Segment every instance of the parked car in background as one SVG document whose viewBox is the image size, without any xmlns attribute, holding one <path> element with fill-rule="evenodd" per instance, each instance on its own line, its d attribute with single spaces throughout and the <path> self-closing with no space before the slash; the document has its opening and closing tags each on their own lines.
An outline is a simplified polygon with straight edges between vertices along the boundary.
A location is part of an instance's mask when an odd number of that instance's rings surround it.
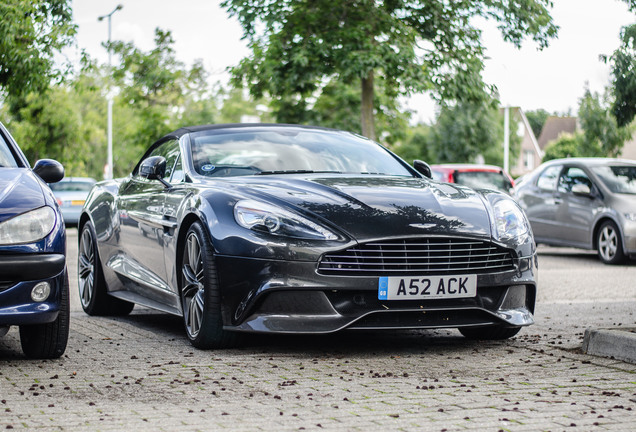
<svg viewBox="0 0 636 432">
<path fill-rule="evenodd" d="M 100 182 L 91 191 L 79 222 L 79 295 L 83 309 L 90 315 L 128 314 L 136 303 L 183 317 L 186 335 L 196 348 L 218 348 L 234 344 L 238 332 L 323 334 L 348 329 L 456 328 L 468 338 L 502 339 L 514 336 L 524 326 L 532 324 L 536 294 L 535 245 L 524 213 L 510 196 L 492 191 L 476 191 L 430 180 L 428 166 L 420 161 L 417 170 L 377 143 L 350 133 L 328 129 L 286 125 L 220 125 L 183 128 L 166 135 L 151 146 L 128 177 Z"/>
<path fill-rule="evenodd" d="M 60 206 L 64 221 L 67 226 L 72 226 L 77 224 L 82 208 L 91 189 L 96 182 L 94 178 L 80 177 L 66 177 L 59 182 L 53 183 L 49 185 L 55 196 L 58 204 Z"/>
<path fill-rule="evenodd" d="M 526 177 L 516 189 L 516 198 L 528 216 L 537 242 L 557 246 L 568 246 L 596 250 L 600 259 L 605 263 L 612 264 L 620 263 L 627 257 L 636 255 L 636 161 L 602 158 L 573 158 L 554 160 L 544 163 Z"/>
<path fill-rule="evenodd" d="M 33 169 L 5 127 L 0 122 L 0 337 L 6 335 L 11 326 L 19 326 L 21 344 L 24 354 L 31 358 L 55 358 L 63 355 L 67 343 L 69 328 L 69 297 L 65 255 L 66 251 L 65 229 L 61 214 L 52 193 L 47 184 L 59 181 L 64 176 L 64 169 L 58 162 L 47 159 L 37 161 Z"/>
<path fill-rule="evenodd" d="M 439 164 L 435 165 L 431 165 L 432 174 L 434 179 L 445 182 L 461 184 L 476 189 L 491 189 L 503 192 L 511 195 L 514 186 L 514 182 L 510 175 L 501 168 L 493 165 L 473 164 Z"/>
</svg>

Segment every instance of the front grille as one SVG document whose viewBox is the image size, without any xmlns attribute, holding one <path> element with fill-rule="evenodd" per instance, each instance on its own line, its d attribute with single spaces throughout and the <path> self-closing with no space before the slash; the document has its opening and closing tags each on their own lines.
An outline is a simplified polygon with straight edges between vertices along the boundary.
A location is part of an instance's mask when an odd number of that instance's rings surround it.
<svg viewBox="0 0 636 432">
<path fill-rule="evenodd" d="M 341 251 L 326 254 L 319 263 L 318 272 L 327 275 L 368 276 L 445 274 L 482 273 L 505 271 L 514 269 L 513 255 L 511 251 L 487 241 L 459 238 L 432 238 L 400 239 L 366 243 Z"/>
</svg>

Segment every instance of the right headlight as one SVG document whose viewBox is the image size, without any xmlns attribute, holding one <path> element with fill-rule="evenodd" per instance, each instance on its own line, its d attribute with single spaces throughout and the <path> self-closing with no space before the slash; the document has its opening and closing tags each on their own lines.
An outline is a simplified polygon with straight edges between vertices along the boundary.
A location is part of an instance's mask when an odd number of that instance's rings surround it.
<svg viewBox="0 0 636 432">
<path fill-rule="evenodd" d="M 234 215 L 238 224 L 246 228 L 281 236 L 297 238 L 325 240 L 335 240 L 339 237 L 329 230 L 315 223 L 300 215 L 274 205 L 254 200 L 243 200 L 236 203 L 234 209 Z"/>
<path fill-rule="evenodd" d="M 8 245 L 28 243 L 32 243 L 40 240 L 47 236 L 54 228 L 56 221 L 56 214 L 52 207 L 46 206 L 22 214 L 0 223 L 0 245 Z"/>
</svg>

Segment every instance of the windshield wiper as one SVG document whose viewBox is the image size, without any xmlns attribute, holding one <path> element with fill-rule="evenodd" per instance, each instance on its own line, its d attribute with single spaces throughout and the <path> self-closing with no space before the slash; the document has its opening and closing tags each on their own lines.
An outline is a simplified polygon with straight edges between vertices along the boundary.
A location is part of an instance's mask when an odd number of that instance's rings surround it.
<svg viewBox="0 0 636 432">
<path fill-rule="evenodd" d="M 303 170 L 273 170 L 271 171 L 262 171 L 255 174 L 256 175 L 265 175 L 288 174 L 298 174 L 319 173 L 335 173 L 337 174 L 341 172 L 335 171 L 325 171 Z"/>
</svg>

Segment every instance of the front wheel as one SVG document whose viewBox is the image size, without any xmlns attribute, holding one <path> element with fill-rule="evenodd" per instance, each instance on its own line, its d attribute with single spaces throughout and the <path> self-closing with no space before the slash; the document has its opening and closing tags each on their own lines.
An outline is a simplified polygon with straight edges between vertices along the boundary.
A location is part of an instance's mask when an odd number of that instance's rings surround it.
<svg viewBox="0 0 636 432">
<path fill-rule="evenodd" d="M 610 221 L 604 221 L 600 227 L 597 234 L 597 250 L 599 258 L 606 264 L 618 264 L 624 261 L 625 257 L 622 245 L 621 235 L 615 223 Z"/>
<path fill-rule="evenodd" d="M 126 315 L 132 311 L 134 304 L 108 295 L 107 290 L 107 286 L 104 277 L 98 253 L 96 236 L 95 231 L 91 222 L 86 222 L 81 231 L 79 236 L 78 259 L 78 284 L 80 301 L 83 309 L 88 315 L 112 315 L 119 316 Z"/>
<path fill-rule="evenodd" d="M 518 334 L 522 327 L 485 326 L 483 327 L 463 327 L 458 329 L 462 335 L 468 339 L 479 340 L 501 340 L 510 338 Z"/>
<path fill-rule="evenodd" d="M 61 288 L 59 312 L 57 318 L 52 322 L 43 324 L 29 325 L 23 325 L 19 327 L 20 339 L 23 352 L 28 358 L 37 359 L 52 359 L 60 357 L 65 351 L 67 344 L 69 332 L 69 320 L 70 312 L 68 275 L 65 270 L 64 277 L 64 281 Z"/>
<path fill-rule="evenodd" d="M 235 344 L 237 340 L 237 334 L 223 329 L 221 310 L 221 298 L 218 284 L 214 254 L 208 234 L 200 223 L 196 222 L 188 230 L 183 250 L 181 270 L 181 296 L 185 328 L 187 336 L 193 346 L 202 349 L 226 348 Z"/>
</svg>

